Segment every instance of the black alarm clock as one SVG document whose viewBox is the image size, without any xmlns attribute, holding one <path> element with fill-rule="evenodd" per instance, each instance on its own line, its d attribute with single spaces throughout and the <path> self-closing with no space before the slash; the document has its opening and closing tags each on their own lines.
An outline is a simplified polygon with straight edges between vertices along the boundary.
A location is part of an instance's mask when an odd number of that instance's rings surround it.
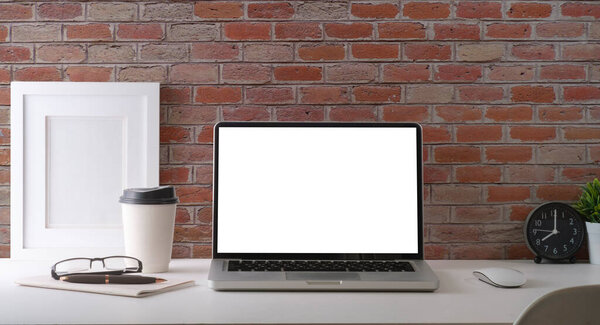
<svg viewBox="0 0 600 325">
<path fill-rule="evenodd" d="M 581 248 L 584 240 L 585 228 L 585 222 L 578 212 L 573 208 L 565 203 L 555 202 L 551 202 L 542 205 L 532 211 L 526 219 L 524 229 L 526 241 L 529 248 L 536 256 L 534 260 L 536 263 L 540 263 L 544 260 L 553 261 L 568 260 L 573 264 L 575 260 L 574 254 Z"/>
</svg>

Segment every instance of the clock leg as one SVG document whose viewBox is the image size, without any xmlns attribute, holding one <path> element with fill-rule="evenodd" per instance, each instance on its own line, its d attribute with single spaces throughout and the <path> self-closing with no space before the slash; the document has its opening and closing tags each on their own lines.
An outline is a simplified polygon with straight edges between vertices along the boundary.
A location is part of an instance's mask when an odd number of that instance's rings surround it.
<svg viewBox="0 0 600 325">
<path fill-rule="evenodd" d="M 536 264 L 540 264 L 542 260 L 543 259 L 539 256 L 537 256 L 534 258 L 534 261 Z"/>
<path fill-rule="evenodd" d="M 569 262 L 573 264 L 574 263 L 576 262 L 576 257 L 574 256 L 570 258 L 569 261 Z"/>
</svg>

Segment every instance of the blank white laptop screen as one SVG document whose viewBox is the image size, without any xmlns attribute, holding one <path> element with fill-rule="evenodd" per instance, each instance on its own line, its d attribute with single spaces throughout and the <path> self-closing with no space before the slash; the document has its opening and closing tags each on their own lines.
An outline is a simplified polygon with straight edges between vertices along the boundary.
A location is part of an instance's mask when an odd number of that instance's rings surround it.
<svg viewBox="0 0 600 325">
<path fill-rule="evenodd" d="M 311 253 L 418 254 L 418 202 L 417 127 L 222 127 L 219 130 L 218 166 L 218 246 L 217 253 Z"/>
</svg>

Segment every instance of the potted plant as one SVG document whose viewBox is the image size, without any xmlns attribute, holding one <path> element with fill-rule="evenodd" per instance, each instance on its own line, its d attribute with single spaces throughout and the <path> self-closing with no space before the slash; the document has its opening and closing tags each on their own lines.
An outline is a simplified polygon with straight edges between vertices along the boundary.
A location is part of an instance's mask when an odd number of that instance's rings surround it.
<svg viewBox="0 0 600 325">
<path fill-rule="evenodd" d="M 574 207 L 583 217 L 586 221 L 586 225 L 588 237 L 588 246 L 590 261 L 591 264 L 600 264 L 600 182 L 597 178 L 583 186 L 583 192 L 580 197 L 580 199 L 575 203 Z"/>
</svg>

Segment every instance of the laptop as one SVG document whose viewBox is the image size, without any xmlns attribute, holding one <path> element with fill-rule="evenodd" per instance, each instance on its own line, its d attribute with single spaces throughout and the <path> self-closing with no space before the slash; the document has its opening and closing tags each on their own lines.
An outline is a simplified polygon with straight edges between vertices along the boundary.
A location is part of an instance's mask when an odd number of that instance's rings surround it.
<svg viewBox="0 0 600 325">
<path fill-rule="evenodd" d="M 213 233 L 213 257 L 208 278 L 209 287 L 216 290 L 417 291 L 435 291 L 439 280 L 423 258 L 422 138 L 421 127 L 414 123 L 299 123 L 277 122 L 222 122 L 215 125 L 214 136 Z"/>
</svg>

